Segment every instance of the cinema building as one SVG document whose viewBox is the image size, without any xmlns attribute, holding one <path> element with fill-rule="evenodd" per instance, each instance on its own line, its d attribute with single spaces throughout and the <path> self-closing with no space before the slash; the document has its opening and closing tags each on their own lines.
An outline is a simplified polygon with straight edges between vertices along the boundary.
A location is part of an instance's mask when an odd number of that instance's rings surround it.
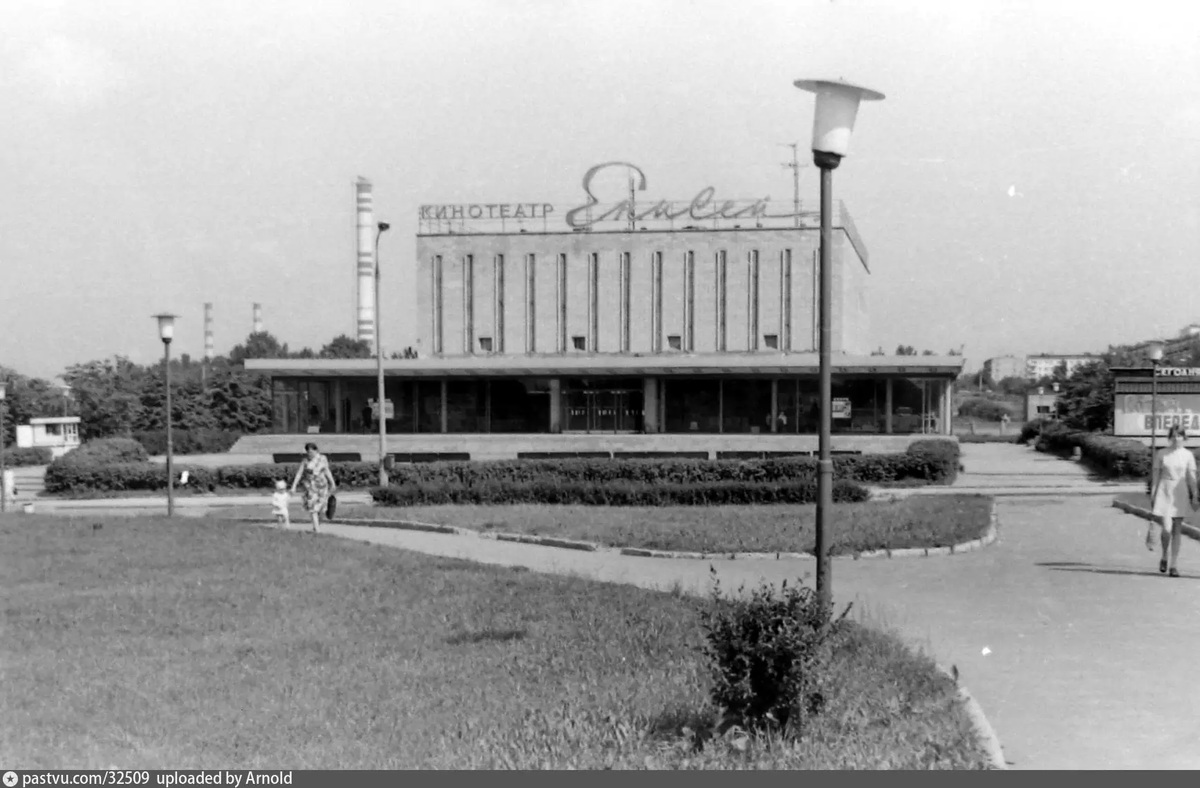
<svg viewBox="0 0 1200 788">
<path fill-rule="evenodd" d="M 385 360 L 387 433 L 391 452 L 478 458 L 584 454 L 724 456 L 816 452 L 818 427 L 817 278 L 819 216 L 812 210 L 782 209 L 766 200 L 714 202 L 709 188 L 689 202 L 595 201 L 593 179 L 608 164 L 587 173 L 583 206 L 562 212 L 547 204 L 422 206 L 415 260 L 402 286 L 415 288 L 419 322 L 416 359 Z M 961 371 L 961 357 L 869 355 L 868 252 L 843 204 L 833 221 L 833 449 L 838 452 L 901 450 L 915 438 L 950 434 L 952 383 Z M 248 360 L 247 368 L 272 375 L 276 435 L 245 438 L 235 450 L 245 452 L 296 451 L 308 435 L 324 450 L 377 457 L 375 360 Z"/>
</svg>

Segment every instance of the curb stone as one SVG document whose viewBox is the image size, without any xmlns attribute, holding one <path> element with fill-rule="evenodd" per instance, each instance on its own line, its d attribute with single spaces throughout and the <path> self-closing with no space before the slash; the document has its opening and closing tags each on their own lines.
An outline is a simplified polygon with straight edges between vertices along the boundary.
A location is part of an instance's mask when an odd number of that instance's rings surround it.
<svg viewBox="0 0 1200 788">
<path fill-rule="evenodd" d="M 561 548 L 589 552 L 615 552 L 625 556 L 639 557 L 696 560 L 724 559 L 735 560 L 775 560 L 816 558 L 812 552 L 727 552 L 673 551 L 631 547 L 614 547 L 591 542 L 555 537 L 499 532 L 483 532 L 468 528 L 408 520 L 385 520 L 361 518 L 336 518 L 334 524 L 413 530 Z M 850 559 L 897 558 L 946 556 L 982 549 L 998 539 L 998 517 L 997 502 L 992 499 L 989 526 L 983 537 L 950 546 L 919 548 L 880 549 L 833 557 Z M 263 518 L 246 517 L 234 519 L 241 522 L 262 523 Z"/>
<path fill-rule="evenodd" d="M 1113 507 L 1145 520 L 1150 520 L 1152 515 L 1149 509 L 1122 501 L 1114 499 L 1112 503 Z M 1182 524 L 1182 532 L 1193 539 L 1200 540 L 1200 528 L 1185 523 Z"/>
<path fill-rule="evenodd" d="M 960 684 L 953 674 L 940 664 L 935 663 L 935 668 L 955 684 L 960 701 L 962 702 L 981 745 L 988 757 L 989 764 L 993 770 L 1008 770 L 1007 762 L 1004 756 L 1001 743 L 994 729 L 986 717 L 980 705 L 969 692 L 966 687 Z"/>
</svg>

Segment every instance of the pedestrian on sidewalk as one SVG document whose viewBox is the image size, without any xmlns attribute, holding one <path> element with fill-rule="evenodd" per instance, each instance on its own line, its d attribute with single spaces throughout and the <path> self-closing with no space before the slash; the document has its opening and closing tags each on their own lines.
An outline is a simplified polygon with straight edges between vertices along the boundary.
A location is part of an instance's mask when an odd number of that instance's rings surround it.
<svg viewBox="0 0 1200 788">
<path fill-rule="evenodd" d="M 1183 536 L 1181 527 L 1184 519 L 1192 514 L 1200 503 L 1200 494 L 1197 483 L 1197 467 L 1195 457 L 1184 445 L 1187 436 L 1185 431 L 1180 425 L 1173 425 L 1168 432 L 1168 448 L 1160 453 L 1154 460 L 1152 474 L 1153 493 L 1152 498 L 1152 513 L 1162 528 L 1160 537 L 1162 552 L 1159 568 L 1160 573 L 1168 573 L 1170 577 L 1180 577 L 1176 565 Z M 1153 551 L 1152 537 L 1153 520 L 1147 535 L 1147 547 Z"/>
<path fill-rule="evenodd" d="M 311 517 L 313 533 L 319 532 L 319 522 L 321 513 L 327 511 L 329 499 L 336 486 L 328 460 L 324 455 L 320 454 L 315 443 L 305 444 L 306 459 L 301 462 L 291 486 L 291 493 L 295 493 L 299 485 L 304 484 L 304 506 Z"/>
</svg>

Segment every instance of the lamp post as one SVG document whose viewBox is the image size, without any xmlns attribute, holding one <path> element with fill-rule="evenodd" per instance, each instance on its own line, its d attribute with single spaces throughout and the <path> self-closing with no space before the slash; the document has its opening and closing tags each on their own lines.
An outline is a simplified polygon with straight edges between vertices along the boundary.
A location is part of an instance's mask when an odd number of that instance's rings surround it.
<svg viewBox="0 0 1200 788">
<path fill-rule="evenodd" d="M 170 344 L 173 338 L 173 331 L 176 315 L 165 313 L 153 316 L 158 322 L 160 337 L 164 347 L 164 371 L 166 447 L 167 495 L 167 517 L 172 517 L 174 512 L 173 477 L 173 451 L 172 428 L 171 389 L 170 362 Z"/>
<path fill-rule="evenodd" d="M 882 100 L 884 94 L 840 80 L 796 80 L 794 86 L 816 94 L 812 146 L 814 164 L 820 169 L 820 201 L 819 374 L 819 436 L 818 497 L 816 515 L 817 595 L 819 604 L 827 608 L 832 605 L 828 517 L 832 507 L 831 410 L 831 332 L 832 292 L 831 248 L 832 242 L 832 172 L 848 152 L 850 138 L 860 102 L 864 100 Z"/>
<path fill-rule="evenodd" d="M 1163 342 L 1155 340 L 1148 344 L 1148 353 L 1152 366 L 1152 395 L 1151 460 L 1151 496 L 1154 492 L 1156 448 L 1157 424 L 1157 386 L 1158 368 L 1162 361 L 1163 355 Z"/>
<path fill-rule="evenodd" d="M 377 374 L 377 415 L 379 434 L 379 484 L 384 487 L 388 484 L 386 433 L 385 390 L 380 322 L 380 305 L 381 273 L 379 255 L 379 242 L 381 234 L 391 228 L 388 223 L 378 222 L 375 242 L 374 328 Z"/>
<path fill-rule="evenodd" d="M 6 512 L 8 490 L 6 476 L 4 450 L 5 428 L 4 420 L 6 404 L 6 383 L 0 380 L 0 513 Z"/>
</svg>

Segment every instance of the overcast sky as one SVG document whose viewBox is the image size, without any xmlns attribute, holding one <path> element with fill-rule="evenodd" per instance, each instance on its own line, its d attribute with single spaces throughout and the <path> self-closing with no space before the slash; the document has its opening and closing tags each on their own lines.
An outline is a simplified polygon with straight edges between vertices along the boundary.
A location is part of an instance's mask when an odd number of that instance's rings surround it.
<svg viewBox="0 0 1200 788">
<path fill-rule="evenodd" d="M 591 164 L 616 159 L 637 163 L 648 176 L 647 198 L 687 200 L 710 184 L 720 197 L 792 199 L 787 142 L 811 143 L 812 96 L 791 86 L 797 77 L 842 76 L 888 94 L 860 111 L 850 156 L 835 175 L 835 197 L 845 201 L 871 252 L 872 344 L 944 351 L 964 344 L 969 367 L 1001 353 L 1080 352 L 1176 331 L 1200 316 L 1192 288 L 1200 269 L 1200 3 L 842 0 L 592 2 L 223 0 L 4 0 L 0 16 L 0 364 L 48 378 L 72 363 L 119 354 L 147 363 L 161 352 L 151 314 L 167 309 L 181 314 L 175 349 L 199 358 L 203 351 L 203 302 L 215 302 L 216 350 L 224 353 L 251 330 L 251 303 L 262 302 L 267 329 L 296 349 L 355 331 L 354 177 L 374 180 L 378 219 L 394 223 L 383 243 L 385 349 L 413 343 L 415 304 L 403 278 L 414 266 L 417 209 L 420 203 L 534 201 L 579 205 L 581 176 Z M 802 170 L 802 198 L 816 197 L 816 170 Z"/>
</svg>

